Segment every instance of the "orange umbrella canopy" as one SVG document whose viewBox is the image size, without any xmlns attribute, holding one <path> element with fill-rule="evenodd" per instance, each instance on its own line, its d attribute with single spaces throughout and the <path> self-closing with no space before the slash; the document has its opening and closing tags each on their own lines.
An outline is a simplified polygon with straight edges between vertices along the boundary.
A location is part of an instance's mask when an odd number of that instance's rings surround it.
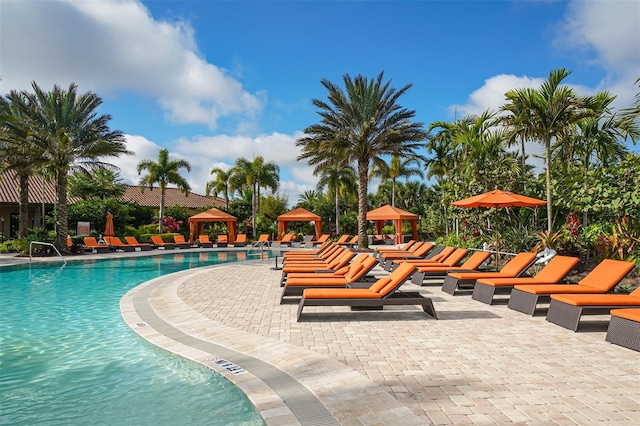
<svg viewBox="0 0 640 426">
<path fill-rule="evenodd" d="M 506 191 L 495 189 L 495 190 L 450 203 L 454 206 L 466 208 L 482 207 L 489 208 L 496 208 L 496 224 L 495 228 L 496 270 L 498 266 L 498 258 L 499 252 L 498 241 L 497 218 L 497 208 L 506 207 L 530 207 L 546 205 L 546 201 L 521 195 Z"/>
<path fill-rule="evenodd" d="M 215 208 L 211 209 L 195 215 L 189 218 L 190 234 L 190 242 L 194 242 L 194 235 L 198 235 L 201 233 L 202 227 L 205 222 L 226 222 L 227 224 L 229 236 L 229 243 L 233 244 L 235 242 L 236 232 L 237 218 L 225 212 Z"/>
<path fill-rule="evenodd" d="M 450 203 L 451 205 L 459 207 L 484 207 L 488 208 L 509 207 L 529 207 L 547 205 L 546 201 L 533 198 L 506 191 L 495 189 L 495 190 Z"/>
<path fill-rule="evenodd" d="M 114 237 L 114 232 L 113 215 L 109 212 L 106 216 L 106 224 L 104 234 L 104 236 Z"/>
<path fill-rule="evenodd" d="M 366 219 L 374 221 L 378 234 L 381 234 L 384 222 L 390 220 L 394 221 L 394 226 L 396 231 L 395 240 L 396 244 L 401 243 L 402 227 L 402 221 L 406 220 L 409 221 L 412 228 L 413 238 L 414 240 L 418 240 L 417 225 L 418 215 L 400 209 L 390 205 L 386 205 L 367 212 Z"/>
<path fill-rule="evenodd" d="M 321 217 L 303 208 L 298 208 L 278 216 L 278 239 L 281 239 L 287 231 L 289 222 L 314 222 L 316 235 L 315 236 L 316 239 L 320 238 L 321 234 Z"/>
</svg>

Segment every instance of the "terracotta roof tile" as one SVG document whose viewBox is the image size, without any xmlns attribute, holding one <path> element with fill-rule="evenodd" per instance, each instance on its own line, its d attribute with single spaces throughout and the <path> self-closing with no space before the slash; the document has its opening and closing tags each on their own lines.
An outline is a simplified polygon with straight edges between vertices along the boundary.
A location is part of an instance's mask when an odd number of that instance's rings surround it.
<svg viewBox="0 0 640 426">
<path fill-rule="evenodd" d="M 167 188 L 165 192 L 165 206 L 172 206 L 176 205 L 196 210 L 213 206 L 219 208 L 224 208 L 225 204 L 224 199 L 217 197 L 208 197 L 191 192 L 188 197 L 176 188 Z M 29 203 L 40 203 L 44 200 L 45 204 L 54 204 L 56 200 L 55 184 L 51 182 L 44 182 L 40 176 L 30 176 L 29 181 L 30 188 L 29 195 Z M 6 170 L 0 173 L 0 204 L 19 204 L 19 182 L 15 171 Z M 146 188 L 142 194 L 138 186 L 127 185 L 126 190 L 120 200 L 127 202 L 134 202 L 140 205 L 159 208 L 160 190 L 156 187 L 152 189 Z M 80 200 L 75 197 L 70 197 L 69 202 L 74 203 Z"/>
</svg>

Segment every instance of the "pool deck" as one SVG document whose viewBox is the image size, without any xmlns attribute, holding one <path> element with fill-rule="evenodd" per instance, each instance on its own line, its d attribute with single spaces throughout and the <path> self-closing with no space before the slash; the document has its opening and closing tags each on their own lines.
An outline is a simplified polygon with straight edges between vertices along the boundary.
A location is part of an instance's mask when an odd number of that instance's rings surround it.
<svg viewBox="0 0 640 426">
<path fill-rule="evenodd" d="M 353 312 L 344 307 L 306 307 L 301 322 L 295 322 L 297 303 L 279 304 L 281 271 L 273 270 L 274 259 L 213 266 L 180 272 L 155 279 L 129 291 L 120 301 L 124 320 L 140 335 L 156 345 L 206 365 L 224 375 L 246 393 L 269 425 L 339 425 L 515 424 L 592 424 L 635 425 L 640 423 L 640 353 L 605 342 L 606 327 L 601 321 L 581 332 L 573 332 L 547 322 L 543 316 L 530 317 L 507 308 L 504 304 L 488 306 L 463 295 L 453 296 L 442 292 L 439 285 L 419 287 L 409 283 L 402 286 L 432 298 L 440 319 L 432 320 L 416 307 L 390 307 L 378 312 Z M 379 268 L 375 274 L 387 274 Z"/>
</svg>

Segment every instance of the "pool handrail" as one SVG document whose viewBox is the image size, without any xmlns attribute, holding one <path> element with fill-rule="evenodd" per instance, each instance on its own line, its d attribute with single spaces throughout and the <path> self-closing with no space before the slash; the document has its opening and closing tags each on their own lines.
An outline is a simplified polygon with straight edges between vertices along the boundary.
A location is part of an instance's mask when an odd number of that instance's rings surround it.
<svg viewBox="0 0 640 426">
<path fill-rule="evenodd" d="M 31 241 L 29 244 L 29 257 L 30 263 L 32 260 L 32 248 L 33 244 L 37 244 L 52 247 L 65 264 L 66 266 L 66 260 L 54 244 L 46 242 L 36 241 Z"/>
</svg>

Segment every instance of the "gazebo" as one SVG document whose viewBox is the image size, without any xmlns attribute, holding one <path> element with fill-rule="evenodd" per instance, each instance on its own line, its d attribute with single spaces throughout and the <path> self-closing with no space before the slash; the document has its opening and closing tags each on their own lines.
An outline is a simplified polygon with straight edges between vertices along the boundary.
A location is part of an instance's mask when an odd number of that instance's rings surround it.
<svg viewBox="0 0 640 426">
<path fill-rule="evenodd" d="M 316 239 L 320 238 L 321 234 L 321 218 L 320 216 L 310 212 L 303 208 L 298 208 L 279 216 L 278 217 L 278 239 L 281 239 L 287 231 L 289 222 L 314 222 L 315 226 Z"/>
<path fill-rule="evenodd" d="M 229 236 L 229 243 L 231 244 L 235 243 L 236 233 L 237 218 L 216 208 L 211 209 L 190 217 L 188 220 L 189 221 L 190 235 L 189 241 L 193 242 L 195 238 L 193 237 L 200 235 L 204 222 L 226 222 Z"/>
<path fill-rule="evenodd" d="M 376 232 L 380 235 L 385 222 L 391 220 L 394 222 L 395 232 L 395 243 L 400 245 L 402 237 L 402 221 L 409 221 L 411 226 L 414 240 L 419 240 L 417 228 L 418 215 L 399 209 L 390 205 L 386 205 L 367 212 L 366 219 L 375 222 Z"/>
</svg>

